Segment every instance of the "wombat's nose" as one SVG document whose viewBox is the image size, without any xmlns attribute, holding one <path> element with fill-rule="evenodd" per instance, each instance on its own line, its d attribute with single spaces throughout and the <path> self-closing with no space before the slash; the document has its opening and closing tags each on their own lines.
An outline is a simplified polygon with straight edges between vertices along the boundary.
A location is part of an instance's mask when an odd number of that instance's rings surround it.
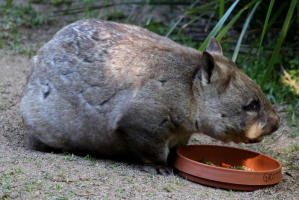
<svg viewBox="0 0 299 200">
<path fill-rule="evenodd" d="M 274 132 L 277 131 L 280 126 L 280 119 L 278 115 L 273 116 L 275 117 L 270 118 L 270 119 L 267 123 L 267 131 L 266 131 L 262 134 L 260 135 L 263 136 L 270 135 Z"/>
<path fill-rule="evenodd" d="M 280 117 L 276 114 L 274 118 L 272 118 L 272 124 L 270 121 L 271 126 L 272 125 L 271 129 L 271 133 L 275 132 L 280 126 Z"/>
<path fill-rule="evenodd" d="M 274 131 L 278 130 L 279 126 L 273 126 L 271 130 L 271 133 L 276 132 Z"/>
<path fill-rule="evenodd" d="M 271 133 L 275 132 L 277 129 L 278 131 L 278 129 L 280 125 L 280 118 L 277 116 L 271 128 Z"/>
</svg>

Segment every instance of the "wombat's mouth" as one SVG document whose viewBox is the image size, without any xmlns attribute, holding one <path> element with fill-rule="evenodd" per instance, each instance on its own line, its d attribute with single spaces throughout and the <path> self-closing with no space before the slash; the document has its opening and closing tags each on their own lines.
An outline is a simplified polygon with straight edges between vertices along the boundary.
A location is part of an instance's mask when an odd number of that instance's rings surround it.
<svg viewBox="0 0 299 200">
<path fill-rule="evenodd" d="M 256 143 L 261 142 L 264 138 L 266 136 L 259 136 L 258 138 L 252 139 L 247 140 L 249 141 L 243 142 L 246 143 Z"/>
<path fill-rule="evenodd" d="M 270 132 L 266 132 L 262 133 L 259 137 L 253 139 L 249 139 L 243 143 L 256 143 L 261 142 L 264 138 L 266 136 L 270 135 L 278 129 L 278 126 L 275 126 L 274 128 L 273 126 Z"/>
<path fill-rule="evenodd" d="M 264 138 L 266 136 L 271 135 L 271 133 L 266 133 L 262 134 L 258 137 L 254 139 L 249 139 L 248 142 L 244 142 L 247 143 L 256 143 L 261 142 Z"/>
</svg>

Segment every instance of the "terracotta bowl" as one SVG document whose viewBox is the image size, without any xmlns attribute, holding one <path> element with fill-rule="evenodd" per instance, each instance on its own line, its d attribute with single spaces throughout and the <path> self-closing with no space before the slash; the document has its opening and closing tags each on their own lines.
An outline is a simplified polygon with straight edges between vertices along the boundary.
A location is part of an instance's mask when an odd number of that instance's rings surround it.
<svg viewBox="0 0 299 200">
<path fill-rule="evenodd" d="M 282 166 L 278 161 L 268 156 L 256 152 L 230 147 L 211 145 L 191 145 L 182 147 L 177 150 L 177 155 L 173 166 L 178 169 L 178 173 L 182 176 L 192 181 L 197 182 L 202 184 L 219 188 L 250 191 L 273 186 L 281 181 L 282 177 L 282 171 L 281 173 Z M 216 165 L 221 165 L 221 163 L 226 163 L 235 166 L 244 166 L 252 169 L 253 171 L 240 170 L 209 165 L 199 162 L 200 161 L 211 162 Z"/>
</svg>

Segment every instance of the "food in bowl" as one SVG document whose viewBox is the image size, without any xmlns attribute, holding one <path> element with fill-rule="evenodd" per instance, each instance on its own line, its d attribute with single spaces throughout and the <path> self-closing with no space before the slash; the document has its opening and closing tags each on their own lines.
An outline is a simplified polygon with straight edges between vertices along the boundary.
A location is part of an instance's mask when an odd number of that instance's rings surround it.
<svg viewBox="0 0 299 200">
<path fill-rule="evenodd" d="M 200 161 L 198 162 L 203 163 L 209 165 L 220 167 L 230 168 L 233 169 L 237 169 L 249 171 L 254 171 L 254 170 L 248 167 L 244 166 L 236 166 L 230 165 L 226 163 L 222 163 L 219 165 L 217 165 L 211 162 L 207 161 Z"/>
</svg>

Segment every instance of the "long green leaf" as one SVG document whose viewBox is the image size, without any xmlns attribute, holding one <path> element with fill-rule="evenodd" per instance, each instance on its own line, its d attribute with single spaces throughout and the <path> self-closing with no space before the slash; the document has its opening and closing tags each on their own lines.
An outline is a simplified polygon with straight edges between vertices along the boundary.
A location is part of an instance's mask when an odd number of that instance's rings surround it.
<svg viewBox="0 0 299 200">
<path fill-rule="evenodd" d="M 215 36 L 216 34 L 221 28 L 228 17 L 239 1 L 240 0 L 236 0 L 230 7 L 223 16 L 220 21 L 219 21 L 211 32 L 200 47 L 199 50 L 200 51 L 204 51 L 204 50 L 206 47 L 209 41 L 210 37 Z"/>
<path fill-rule="evenodd" d="M 187 11 L 183 14 L 185 15 L 189 15 L 194 14 L 200 11 L 208 11 L 210 10 L 209 7 L 215 4 L 217 4 L 217 2 L 219 1 L 216 0 L 212 1 L 201 6 L 194 8 L 183 9 L 185 10 L 183 11 Z"/>
<path fill-rule="evenodd" d="M 233 25 L 239 18 L 244 11 L 249 8 L 257 2 L 259 0 L 254 0 L 256 1 L 253 1 L 244 6 L 230 21 L 223 29 L 223 30 L 219 32 L 216 38 L 219 41 L 221 41 L 222 38 Z"/>
<path fill-rule="evenodd" d="M 269 22 L 269 28 L 274 24 L 277 22 L 277 19 L 279 22 L 278 18 L 281 17 L 281 13 L 283 12 L 287 5 L 289 5 L 289 2 L 285 1 L 281 4 L 281 5 L 279 9 L 274 11 L 276 12 L 275 13 Z"/>
<path fill-rule="evenodd" d="M 224 0 L 219 0 L 219 20 L 223 17 L 224 11 Z"/>
<path fill-rule="evenodd" d="M 259 53 L 262 46 L 262 42 L 264 38 L 266 32 L 268 28 L 268 23 L 270 16 L 272 12 L 272 10 L 275 0 L 271 0 L 267 13 L 267 14 L 264 24 L 263 31 L 261 37 L 259 46 L 258 55 L 259 57 Z"/>
<path fill-rule="evenodd" d="M 13 6 L 13 0 L 7 0 L 7 1 L 4 7 L 3 6 L 3 11 L 5 11 Z"/>
<path fill-rule="evenodd" d="M 275 61 L 281 48 L 281 46 L 284 40 L 288 30 L 294 11 L 295 8 L 298 0 L 292 0 L 286 17 L 280 34 L 278 40 L 276 44 L 272 55 L 268 65 L 265 73 L 264 78 L 261 83 L 261 87 L 263 88 L 270 75 L 270 74 L 272 71 L 273 70 Z"/>
<path fill-rule="evenodd" d="M 195 21 L 203 17 L 205 14 L 201 14 L 201 15 L 194 17 L 188 22 L 183 25 L 182 28 L 182 29 L 191 24 Z"/>
<path fill-rule="evenodd" d="M 170 35 L 177 26 L 181 21 L 183 18 L 184 17 L 180 17 L 174 24 L 170 29 L 165 36 L 167 37 L 171 36 Z M 190 4 L 190 8 L 192 8 L 196 5 L 199 0 L 196 0 L 191 6 Z"/>
<path fill-rule="evenodd" d="M 91 10 L 89 10 L 91 5 L 93 1 L 94 0 L 88 0 L 85 10 L 84 15 L 85 20 L 87 17 L 88 19 L 88 15 L 90 11 Z"/>
<path fill-rule="evenodd" d="M 246 20 L 241 33 L 236 46 L 235 49 L 235 50 L 232 57 L 232 61 L 235 62 L 238 54 L 239 52 L 239 51 L 241 44 L 242 41 L 249 24 L 249 21 L 250 23 L 252 17 L 255 12 L 261 1 L 260 1 L 258 2 L 257 2 L 251 11 L 249 15 Z"/>
</svg>

